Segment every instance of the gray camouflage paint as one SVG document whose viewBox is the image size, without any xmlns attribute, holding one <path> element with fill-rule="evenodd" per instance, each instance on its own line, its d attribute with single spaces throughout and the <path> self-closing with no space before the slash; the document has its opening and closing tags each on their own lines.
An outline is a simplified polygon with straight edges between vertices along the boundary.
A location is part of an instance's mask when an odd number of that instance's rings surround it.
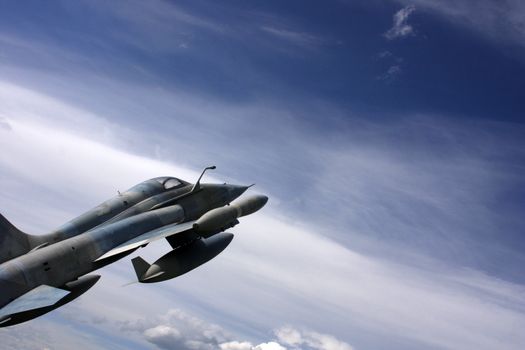
<svg viewBox="0 0 525 350">
<path fill-rule="evenodd" d="M 10 325 L 30 319 L 49 311 L 77 297 L 91 287 L 99 279 L 97 275 L 83 276 L 93 271 L 117 260 L 132 252 L 128 251 L 108 259 L 96 261 L 100 257 L 117 246 L 146 232 L 171 224 L 175 224 L 197 219 L 210 210 L 226 205 L 243 193 L 248 187 L 223 184 L 201 184 L 195 192 L 189 193 L 194 185 L 178 179 L 167 177 L 161 177 L 145 181 L 112 198 L 45 235 L 29 235 L 21 232 L 0 215 L 0 309 L 37 286 L 44 285 L 65 289 L 74 293 L 52 307 L 48 307 L 16 316 L 0 318 L 0 326 Z M 181 236 L 170 241 L 174 248 L 194 239 L 194 236 Z M 176 187 L 167 189 L 165 185 L 170 181 L 180 184 Z"/>
</svg>

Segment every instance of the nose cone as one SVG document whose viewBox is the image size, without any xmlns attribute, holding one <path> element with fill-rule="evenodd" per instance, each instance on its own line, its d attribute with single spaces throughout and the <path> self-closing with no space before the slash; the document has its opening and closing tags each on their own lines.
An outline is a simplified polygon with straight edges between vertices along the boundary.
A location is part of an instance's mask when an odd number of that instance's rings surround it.
<svg viewBox="0 0 525 350">
<path fill-rule="evenodd" d="M 228 186 L 228 197 L 230 202 L 242 195 L 249 187 L 249 186 L 230 185 L 226 185 Z"/>
</svg>

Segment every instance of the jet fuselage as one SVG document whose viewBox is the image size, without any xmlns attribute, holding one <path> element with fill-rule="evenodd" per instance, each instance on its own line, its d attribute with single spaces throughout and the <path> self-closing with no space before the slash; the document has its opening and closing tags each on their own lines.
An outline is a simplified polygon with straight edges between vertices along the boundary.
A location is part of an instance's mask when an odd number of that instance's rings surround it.
<svg viewBox="0 0 525 350">
<path fill-rule="evenodd" d="M 0 250 L 0 308 L 13 309 L 18 312 L 10 315 L 0 315 L 0 326 L 10 325 L 35 317 L 63 304 L 67 298 L 62 299 L 54 305 L 44 305 L 38 298 L 46 298 L 45 293 L 54 293 L 54 288 L 47 292 L 40 292 L 41 286 L 57 288 L 72 293 L 68 298 L 73 299 L 87 290 L 98 280 L 99 276 L 85 276 L 93 271 L 122 258 L 150 241 L 146 240 L 143 245 L 126 246 L 123 251 L 104 258 L 118 247 L 136 238 L 170 229 L 179 225 L 189 224 L 183 233 L 169 237 L 169 230 L 164 236 L 174 248 L 168 260 L 164 259 L 162 264 L 145 266 L 148 270 L 172 269 L 156 274 L 155 282 L 174 277 L 198 266 L 193 260 L 201 264 L 215 256 L 229 244 L 233 235 L 229 234 L 228 239 L 222 239 L 220 235 L 206 245 L 206 235 L 200 239 L 192 230 L 192 222 L 214 209 L 226 206 L 245 191 L 248 187 L 223 184 L 191 184 L 175 178 L 157 178 L 146 181 L 111 199 L 63 225 L 53 232 L 43 235 L 28 235 L 19 231 L 2 217 L 0 223 L 8 233 L 4 237 L 0 231 L 0 242 L 3 246 Z M 234 217 L 209 236 L 236 224 Z M 39 305 L 32 310 L 23 303 Z M 200 256 L 191 258 L 195 251 Z M 209 247 L 221 247 L 210 251 Z M 166 272 L 165 277 L 158 277 Z"/>
</svg>

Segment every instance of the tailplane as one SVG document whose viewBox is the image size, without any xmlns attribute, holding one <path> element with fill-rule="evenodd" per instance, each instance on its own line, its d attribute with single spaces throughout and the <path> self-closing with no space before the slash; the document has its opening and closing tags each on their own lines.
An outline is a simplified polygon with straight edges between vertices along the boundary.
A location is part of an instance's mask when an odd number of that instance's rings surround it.
<svg viewBox="0 0 525 350">
<path fill-rule="evenodd" d="M 32 248 L 31 236 L 21 231 L 8 221 L 4 216 L 0 214 L 0 263 L 4 262 L 29 252 Z"/>
</svg>

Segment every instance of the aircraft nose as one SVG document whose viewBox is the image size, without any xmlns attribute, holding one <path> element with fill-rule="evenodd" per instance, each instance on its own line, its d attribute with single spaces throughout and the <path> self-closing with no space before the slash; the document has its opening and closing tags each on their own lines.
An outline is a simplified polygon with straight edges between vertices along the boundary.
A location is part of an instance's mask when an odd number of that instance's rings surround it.
<svg viewBox="0 0 525 350">
<path fill-rule="evenodd" d="M 249 187 L 250 186 L 231 185 L 228 186 L 229 201 L 232 201 L 242 195 Z"/>
</svg>

